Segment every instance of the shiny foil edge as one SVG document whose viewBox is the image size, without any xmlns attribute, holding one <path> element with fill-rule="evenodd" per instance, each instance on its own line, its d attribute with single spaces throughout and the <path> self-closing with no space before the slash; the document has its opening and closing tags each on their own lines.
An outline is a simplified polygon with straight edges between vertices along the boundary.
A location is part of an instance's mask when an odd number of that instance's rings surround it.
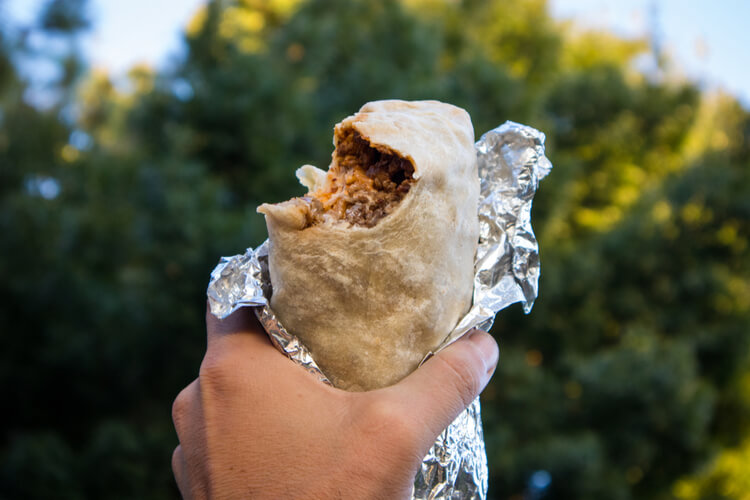
<svg viewBox="0 0 750 500">
<path fill-rule="evenodd" d="M 516 302 L 521 302 L 525 312 L 529 313 L 537 296 L 540 267 L 538 244 L 531 225 L 531 205 L 540 180 L 548 174 L 552 166 L 544 152 L 545 135 L 536 129 L 508 121 L 486 133 L 475 144 L 480 182 L 480 197 L 478 209 L 480 224 L 480 238 L 475 263 L 473 302 L 470 309 L 435 352 L 439 352 L 474 327 L 489 331 L 498 311 Z M 478 397 L 439 436 L 425 457 L 415 479 L 412 498 L 416 500 L 486 499 L 488 484 L 488 468 L 481 420 L 480 403 Z M 267 264 L 269 244 L 267 240 L 255 249 L 249 248 L 244 254 L 222 258 L 211 274 L 207 294 L 212 314 L 221 319 L 242 307 L 255 307 L 256 314 L 272 342 L 277 348 L 324 383 L 331 384 L 301 341 L 283 327 L 270 307 L 268 299 L 272 293 Z"/>
</svg>

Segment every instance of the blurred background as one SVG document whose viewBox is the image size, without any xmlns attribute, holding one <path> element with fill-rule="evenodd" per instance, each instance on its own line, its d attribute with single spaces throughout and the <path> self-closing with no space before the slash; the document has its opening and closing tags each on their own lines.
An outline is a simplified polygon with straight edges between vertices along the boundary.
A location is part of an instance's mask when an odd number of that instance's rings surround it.
<svg viewBox="0 0 750 500">
<path fill-rule="evenodd" d="M 303 194 L 292 173 L 302 163 L 328 166 L 333 125 L 370 100 L 435 98 L 469 110 L 478 136 L 509 118 L 544 130 L 554 170 L 541 186 L 532 214 L 543 258 L 540 296 L 529 317 L 517 305 L 500 313 L 493 331 L 502 348 L 497 374 L 483 396 L 491 499 L 750 499 L 750 80 L 746 56 L 748 6 L 743 2 L 476 0 L 254 0 L 172 1 L 0 0 L 0 388 L 0 498 L 177 498 L 169 461 L 176 442 L 170 415 L 172 398 L 195 377 L 204 348 L 204 302 L 208 276 L 220 255 L 232 255 L 265 239 L 265 225 L 255 206 Z"/>
</svg>

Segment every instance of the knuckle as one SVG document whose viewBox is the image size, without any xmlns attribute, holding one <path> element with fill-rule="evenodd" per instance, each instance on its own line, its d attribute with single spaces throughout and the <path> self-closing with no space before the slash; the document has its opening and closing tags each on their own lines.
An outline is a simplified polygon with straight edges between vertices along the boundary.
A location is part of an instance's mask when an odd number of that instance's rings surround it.
<svg viewBox="0 0 750 500">
<path fill-rule="evenodd" d="M 376 424 L 380 427 L 388 428 L 392 427 L 400 422 L 400 416 L 398 410 L 393 403 L 383 398 L 378 398 L 370 403 L 368 409 L 368 419 L 371 424 Z"/>
<path fill-rule="evenodd" d="M 172 455 L 171 464 L 172 470 L 174 475 L 176 476 L 179 474 L 181 466 L 181 459 L 182 461 L 181 454 L 182 452 L 180 444 L 174 450 Z"/>
<path fill-rule="evenodd" d="M 232 366 L 232 363 L 226 356 L 207 353 L 202 362 L 199 371 L 199 378 L 202 388 L 217 390 L 223 390 L 223 388 L 231 387 L 234 378 Z"/>
<path fill-rule="evenodd" d="M 372 478 L 377 477 L 386 482 L 401 474 L 406 470 L 414 469 L 422 458 L 419 438 L 420 434 L 419 423 L 411 419 L 398 403 L 385 397 L 369 398 L 362 413 L 357 420 L 360 431 L 359 445 L 356 450 L 352 450 L 353 454 L 347 458 L 347 462 L 365 468 Z"/>
<path fill-rule="evenodd" d="M 385 398 L 377 398 L 368 404 L 366 418 L 362 420 L 365 432 L 372 435 L 381 443 L 393 447 L 404 447 L 408 448 L 415 442 L 418 432 L 415 428 L 416 423 L 410 419 L 399 405 Z"/>
<path fill-rule="evenodd" d="M 471 363 L 468 362 L 461 357 L 444 355 L 442 356 L 436 356 L 435 359 L 442 363 L 445 368 L 451 373 L 452 377 L 450 378 L 453 388 L 458 395 L 463 408 L 466 408 L 474 400 L 480 389 L 480 382 Z"/>
<path fill-rule="evenodd" d="M 189 410 L 192 394 L 193 383 L 182 390 L 175 399 L 172 405 L 172 417 L 175 427 L 179 430 Z"/>
<path fill-rule="evenodd" d="M 181 493 L 183 498 L 189 498 L 184 494 L 189 490 L 186 483 L 185 485 L 187 473 L 185 469 L 186 465 L 184 461 L 184 457 L 181 445 L 178 445 L 173 452 L 172 457 L 171 464 L 173 475 L 177 484 L 177 486 Z"/>
</svg>

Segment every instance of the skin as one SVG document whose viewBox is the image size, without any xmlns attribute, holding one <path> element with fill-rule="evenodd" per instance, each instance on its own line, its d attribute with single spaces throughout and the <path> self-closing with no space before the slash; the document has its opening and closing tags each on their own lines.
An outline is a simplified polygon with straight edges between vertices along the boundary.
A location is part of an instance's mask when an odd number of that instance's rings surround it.
<svg viewBox="0 0 750 500">
<path fill-rule="evenodd" d="M 475 330 L 431 358 L 412 374 L 394 386 L 369 392 L 346 392 L 321 383 L 274 348 L 252 312 L 244 307 L 221 322 L 207 312 L 207 350 L 197 378 L 177 396 L 173 406 L 173 418 L 180 444 L 173 453 L 172 468 L 183 498 L 194 499 L 217 498 L 394 499 L 410 497 L 413 479 L 422 459 L 439 434 L 484 388 L 494 372 L 498 357 L 497 343 L 485 332 Z"/>
</svg>

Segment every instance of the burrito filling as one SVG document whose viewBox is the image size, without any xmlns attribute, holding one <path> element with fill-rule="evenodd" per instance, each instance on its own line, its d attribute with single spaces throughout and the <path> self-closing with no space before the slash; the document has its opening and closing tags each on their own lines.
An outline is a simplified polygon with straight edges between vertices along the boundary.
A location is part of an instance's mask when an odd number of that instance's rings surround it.
<svg viewBox="0 0 750 500">
<path fill-rule="evenodd" d="M 393 211 L 408 192 L 413 182 L 414 167 L 411 162 L 385 147 L 373 146 L 353 129 L 347 129 L 340 135 L 333 157 L 333 161 L 323 186 L 319 189 L 301 198 L 309 204 L 310 210 L 308 221 L 309 225 L 319 224 L 325 221 L 345 221 L 352 225 L 372 227 L 381 219 Z"/>
</svg>

